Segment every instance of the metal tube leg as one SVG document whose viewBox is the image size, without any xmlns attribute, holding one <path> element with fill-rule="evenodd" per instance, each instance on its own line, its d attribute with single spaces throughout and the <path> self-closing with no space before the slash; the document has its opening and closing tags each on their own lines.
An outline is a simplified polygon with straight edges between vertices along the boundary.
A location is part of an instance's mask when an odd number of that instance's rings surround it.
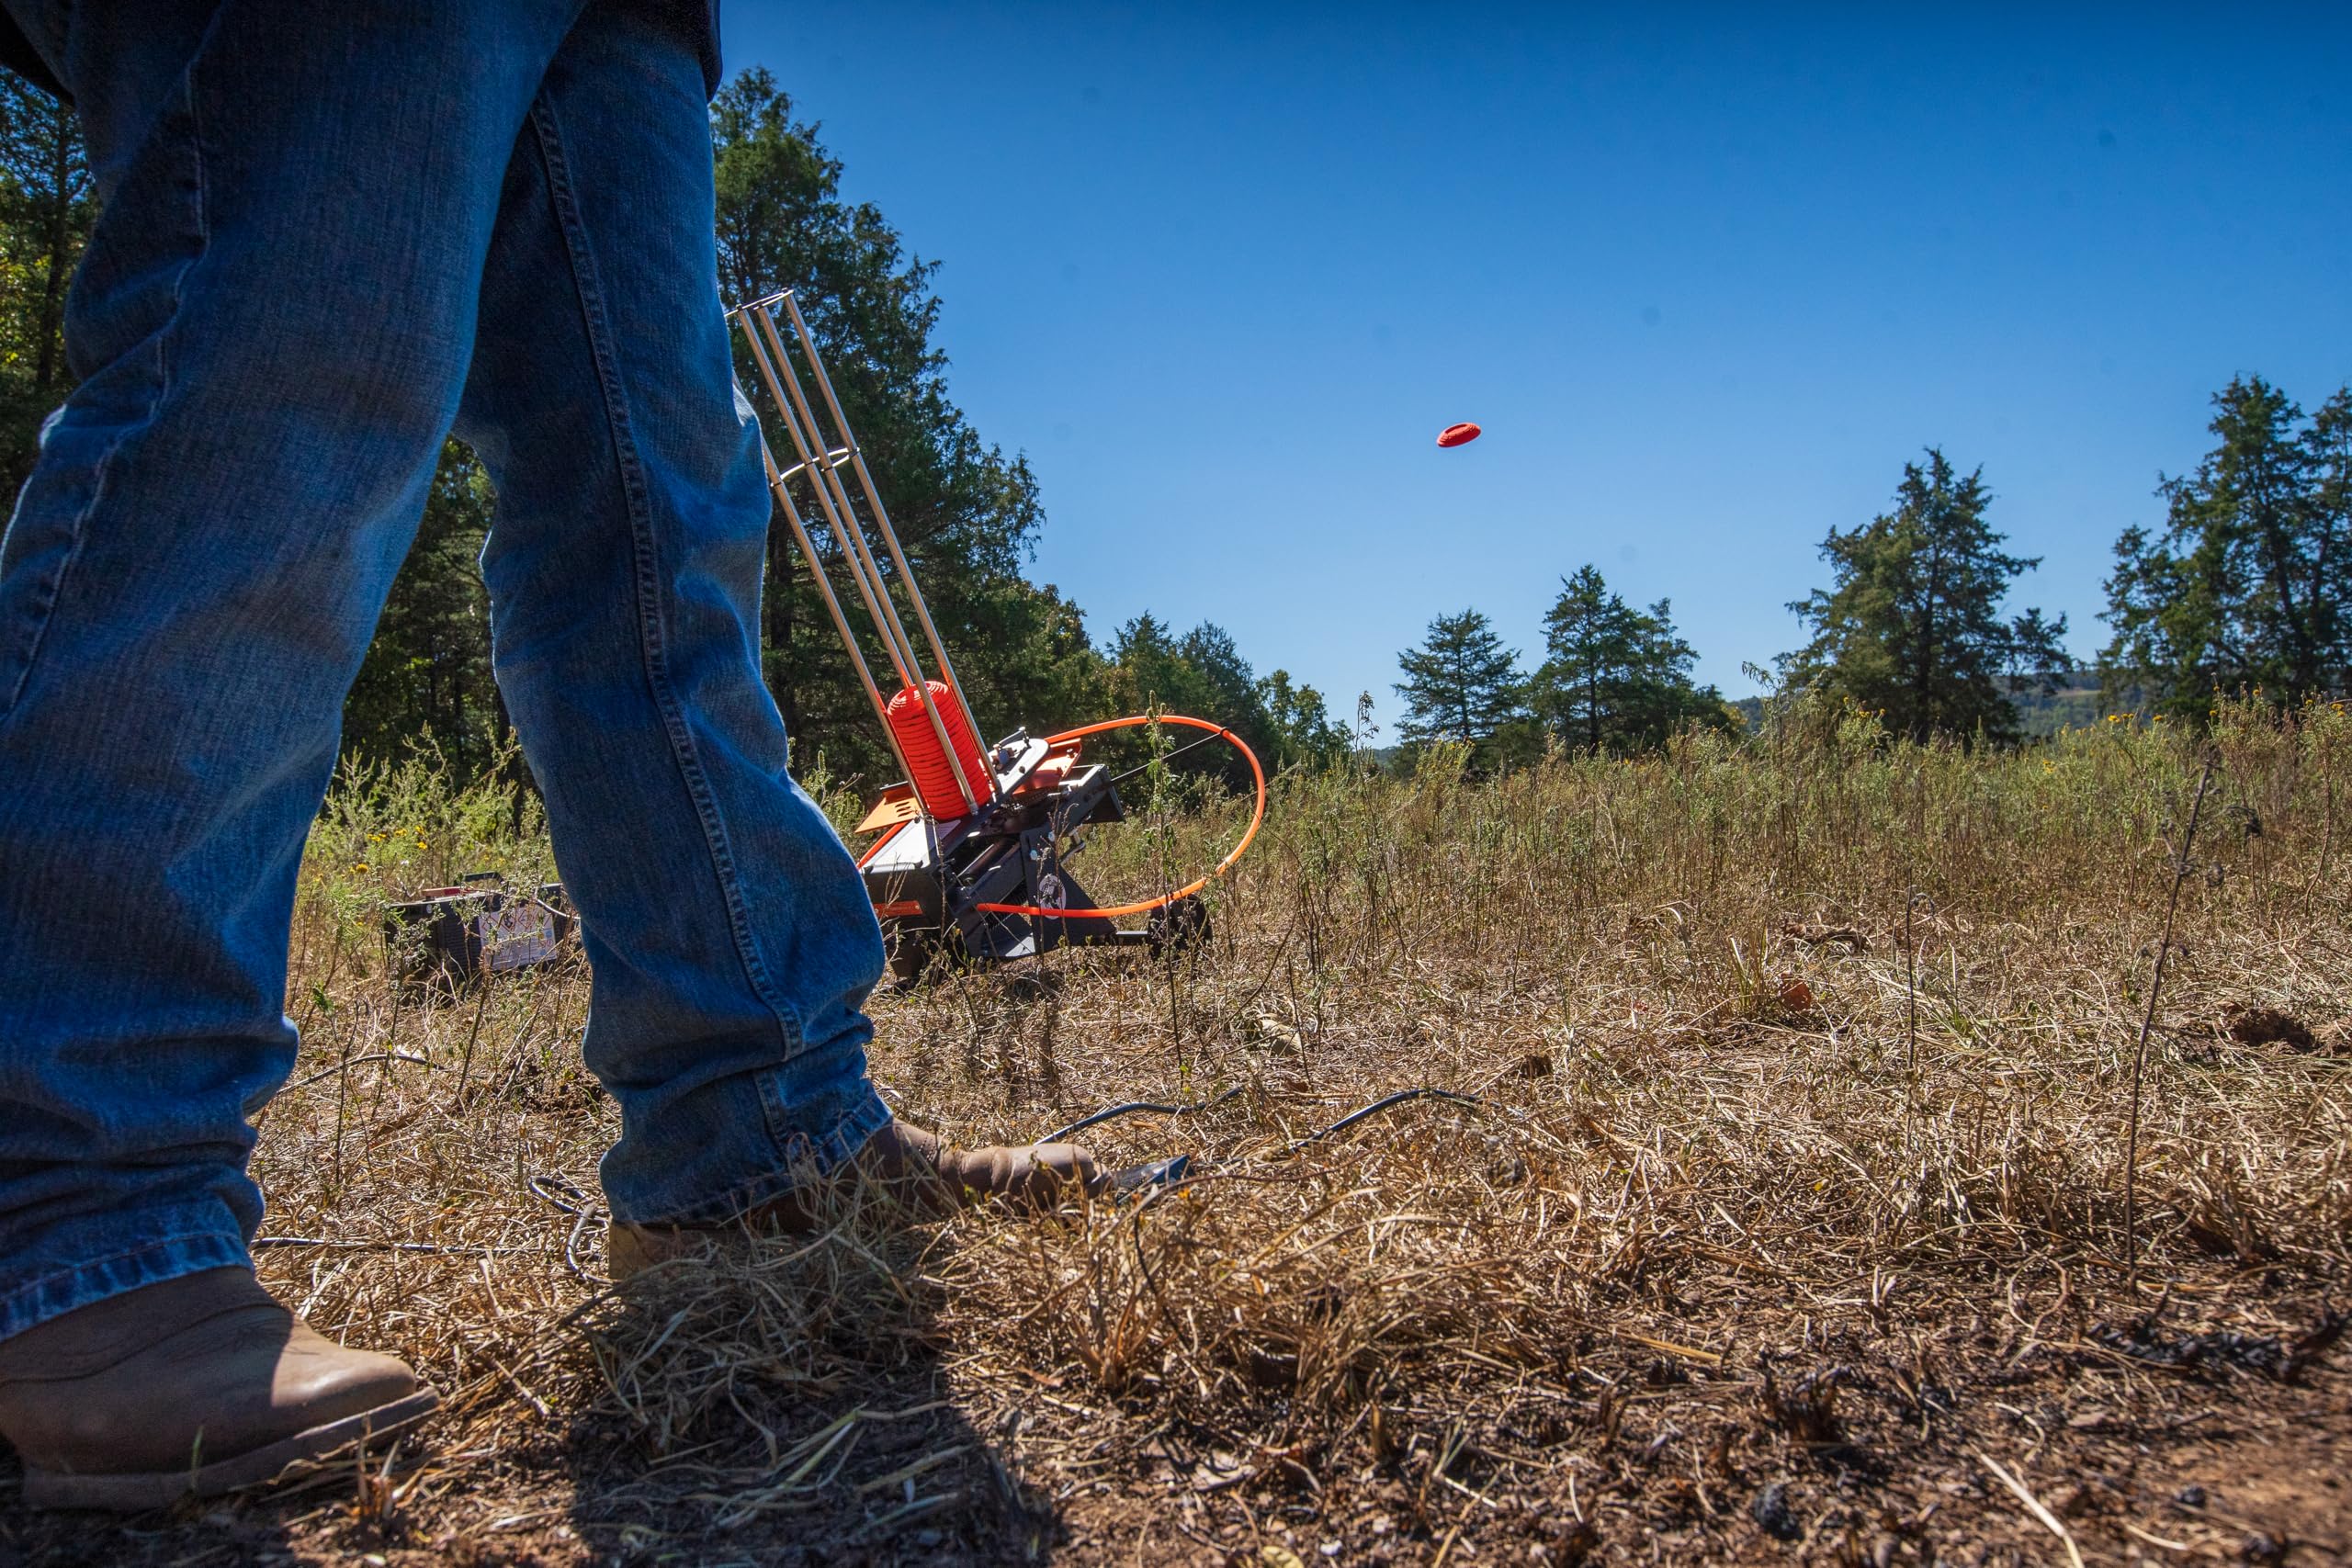
<svg viewBox="0 0 2352 1568">
<path fill-rule="evenodd" d="M 839 432 L 872 515 L 905 585 L 910 601 L 947 686 L 953 692 L 976 740 L 985 741 L 959 679 L 956 676 L 944 647 L 858 445 L 793 293 L 787 289 L 781 299 Z M 993 795 L 993 777 L 988 782 Z"/>
<path fill-rule="evenodd" d="M 863 687 L 888 731 L 887 709 L 865 659 L 855 645 L 841 604 L 772 455 L 763 436 L 762 454 L 771 491 L 782 505 L 794 537 L 810 565 L 811 575 Z M 895 736 L 890 736 L 892 748 L 897 750 Z"/>
<path fill-rule="evenodd" d="M 750 323 L 766 335 L 784 393 L 788 394 L 787 429 L 792 432 L 808 477 L 829 518 L 837 514 L 845 537 L 870 575 L 888 619 L 884 636 L 896 636 L 914 673 L 908 685 L 916 693 L 968 809 L 977 810 L 981 799 L 994 799 L 993 777 L 983 776 L 978 793 L 966 775 L 914 652 L 912 639 L 888 594 L 888 582 L 865 539 L 848 493 L 834 471 L 818 423 L 765 305 L 753 308 Z M 804 441 L 799 434 L 803 425 L 814 441 Z"/>
<path fill-rule="evenodd" d="M 785 395 L 768 349 L 749 320 L 742 320 L 755 362 L 779 408 L 781 418 L 801 461 L 794 468 L 781 472 L 774 482 L 786 484 L 794 474 L 808 475 L 820 510 L 842 544 L 850 570 L 902 685 L 919 683 L 919 666 L 913 666 L 911 643 L 895 635 L 874 594 L 878 583 L 870 585 L 852 544 L 855 529 L 845 525 L 816 472 L 808 436 L 797 422 L 792 404 Z"/>
</svg>

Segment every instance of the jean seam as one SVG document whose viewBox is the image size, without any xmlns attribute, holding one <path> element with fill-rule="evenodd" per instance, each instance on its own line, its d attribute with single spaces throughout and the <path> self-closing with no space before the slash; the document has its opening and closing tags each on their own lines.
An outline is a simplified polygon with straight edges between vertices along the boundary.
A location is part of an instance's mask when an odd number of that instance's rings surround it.
<svg viewBox="0 0 2352 1568">
<path fill-rule="evenodd" d="M 582 316 L 584 333 L 598 380 L 634 547 L 641 662 L 677 767 L 695 810 L 727 908 L 739 959 L 752 989 L 776 1018 L 788 1050 L 797 1051 L 806 1042 L 797 1011 L 775 988 L 757 948 L 724 823 L 669 677 L 660 595 L 657 546 L 635 438 L 614 361 L 606 314 L 552 108 L 543 95 L 535 99 L 529 113 Z"/>
<path fill-rule="evenodd" d="M 10 1300 L 40 1291 L 54 1283 L 153 1251 L 165 1250 L 185 1242 L 225 1239 L 223 1234 L 216 1231 L 190 1231 L 143 1241 L 135 1246 L 99 1257 L 80 1260 L 28 1280 L 10 1292 Z"/>
<path fill-rule="evenodd" d="M 46 587 L 46 593 L 32 613 L 30 632 L 23 649 L 22 663 L 0 709 L 2 718 L 17 709 L 35 671 L 56 605 L 62 595 L 83 547 L 88 518 L 103 496 L 106 468 L 130 432 L 126 428 L 108 443 L 93 466 L 94 476 L 90 498 L 76 513 L 68 530 L 69 542 L 64 558 Z M 151 403 L 148 418 L 153 419 L 153 401 L 160 401 L 160 393 Z"/>
</svg>

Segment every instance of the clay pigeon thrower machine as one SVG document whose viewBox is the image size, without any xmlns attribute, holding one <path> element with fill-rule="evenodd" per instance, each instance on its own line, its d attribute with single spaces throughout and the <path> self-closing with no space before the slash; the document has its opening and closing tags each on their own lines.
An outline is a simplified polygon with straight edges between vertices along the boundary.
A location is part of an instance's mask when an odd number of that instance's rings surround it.
<svg viewBox="0 0 2352 1568">
<path fill-rule="evenodd" d="M 1203 720 L 1165 714 L 1116 719 L 1041 738 L 1022 729 L 984 750 L 978 724 L 792 291 L 780 292 L 729 311 L 791 446 L 786 464 L 763 441 L 768 483 L 906 780 L 885 790 L 857 829 L 874 836 L 858 863 L 899 979 L 912 980 L 933 956 L 987 963 L 1035 954 L 1062 944 L 1161 946 L 1200 939 L 1207 928 L 1200 890 L 1239 858 L 1263 818 L 1266 787 L 1259 761 L 1230 730 Z M 1106 908 L 1095 904 L 1069 871 L 1067 859 L 1081 846 L 1080 829 L 1125 818 L 1111 771 L 1080 758 L 1087 736 L 1153 723 L 1204 730 L 1191 746 L 1223 739 L 1247 761 L 1258 787 L 1249 831 L 1209 875 L 1159 897 Z M 887 657 L 896 685 L 886 699 L 831 580 L 826 555 L 837 556 Z M 937 671 L 927 675 L 897 596 L 903 596 Z M 1144 930 L 1124 931 L 1113 922 L 1128 915 L 1148 917 Z M 834 547 L 820 555 L 820 536 Z"/>
</svg>

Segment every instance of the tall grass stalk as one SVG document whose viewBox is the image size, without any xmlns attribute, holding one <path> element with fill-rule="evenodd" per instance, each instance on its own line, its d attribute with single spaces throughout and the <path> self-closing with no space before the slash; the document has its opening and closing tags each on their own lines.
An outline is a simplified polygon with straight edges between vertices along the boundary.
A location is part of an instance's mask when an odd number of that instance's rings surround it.
<svg viewBox="0 0 2352 1568">
<path fill-rule="evenodd" d="M 2191 857 L 2205 799 L 2212 779 L 2213 761 L 2209 754 L 2199 774 L 2177 853 L 2144 1010 L 2135 1045 L 2132 1069 L 2125 1163 L 2125 1238 L 2127 1280 L 2135 1291 L 2138 1283 L 2138 1156 L 2143 1079 L 2150 1032 L 2154 1027 L 2173 939 L 2180 892 L 2192 866 Z"/>
</svg>

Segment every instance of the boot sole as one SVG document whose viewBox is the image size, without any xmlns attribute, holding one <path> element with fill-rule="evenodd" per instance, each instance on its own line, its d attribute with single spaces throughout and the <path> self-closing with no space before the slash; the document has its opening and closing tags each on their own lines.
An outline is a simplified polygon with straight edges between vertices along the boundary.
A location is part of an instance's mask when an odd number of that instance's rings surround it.
<svg viewBox="0 0 2352 1568">
<path fill-rule="evenodd" d="M 322 1463 L 363 1443 L 372 1444 L 397 1437 L 424 1421 L 438 1405 L 437 1392 L 423 1387 L 412 1395 L 297 1434 L 264 1447 L 209 1464 L 166 1472 L 88 1474 L 49 1471 L 28 1464 L 23 1472 L 21 1497 L 28 1507 L 45 1509 L 88 1509 L 133 1514 L 161 1508 L 187 1495 L 207 1496 L 300 1478 L 316 1472 Z"/>
</svg>

